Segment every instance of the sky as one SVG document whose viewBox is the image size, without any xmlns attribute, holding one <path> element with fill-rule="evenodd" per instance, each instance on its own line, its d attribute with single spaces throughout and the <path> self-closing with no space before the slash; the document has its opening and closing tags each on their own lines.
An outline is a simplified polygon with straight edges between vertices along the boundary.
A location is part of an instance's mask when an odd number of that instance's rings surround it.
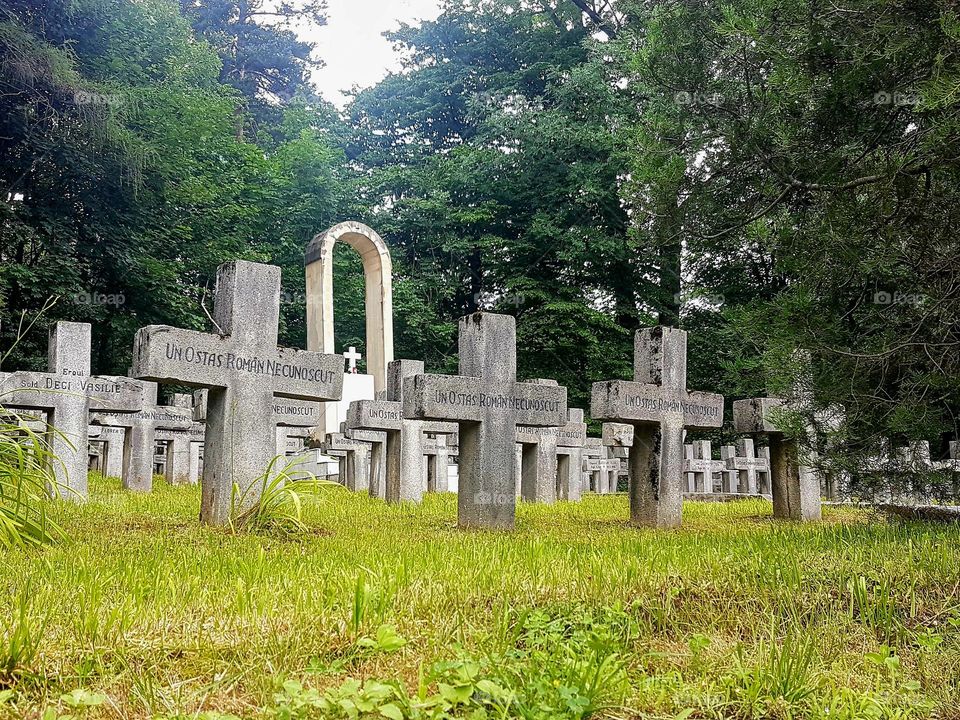
<svg viewBox="0 0 960 720">
<path fill-rule="evenodd" d="M 393 50 L 391 43 L 382 36 L 383 31 L 396 29 L 400 20 L 414 25 L 416 21 L 434 19 L 438 16 L 440 0 L 328 0 L 328 25 L 302 34 L 303 39 L 317 43 L 316 53 L 326 62 L 325 67 L 314 73 L 313 80 L 324 97 L 340 107 L 346 102 L 340 91 L 349 89 L 354 85 L 367 87 L 375 84 L 390 71 L 399 69 L 399 57 Z"/>
</svg>

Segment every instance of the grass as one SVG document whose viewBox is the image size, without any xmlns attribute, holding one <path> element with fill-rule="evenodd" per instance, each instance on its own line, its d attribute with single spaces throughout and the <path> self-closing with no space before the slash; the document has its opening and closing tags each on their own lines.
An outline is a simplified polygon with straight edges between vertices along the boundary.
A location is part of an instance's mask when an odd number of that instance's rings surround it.
<svg viewBox="0 0 960 720">
<path fill-rule="evenodd" d="M 126 494 L 115 480 L 91 479 L 92 500 L 85 505 L 57 504 L 55 517 L 73 539 L 45 549 L 5 551 L 0 577 L 0 717 L 155 718 L 447 717 L 776 718 L 957 718 L 960 693 L 960 528 L 884 522 L 855 509 L 827 508 L 823 525 L 773 524 L 766 502 L 686 503 L 683 529 L 669 533 L 629 528 L 624 496 L 587 496 L 581 503 L 518 507 L 517 531 L 505 533 L 457 531 L 455 495 L 427 496 L 422 506 L 392 506 L 337 488 L 324 487 L 302 501 L 307 533 L 251 534 L 199 526 L 199 489 L 156 483 L 153 495 Z"/>
</svg>

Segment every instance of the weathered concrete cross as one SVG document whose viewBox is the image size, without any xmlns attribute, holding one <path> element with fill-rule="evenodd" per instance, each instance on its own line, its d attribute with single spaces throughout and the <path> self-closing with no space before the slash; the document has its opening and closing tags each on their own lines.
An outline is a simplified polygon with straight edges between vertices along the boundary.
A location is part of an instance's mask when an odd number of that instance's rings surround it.
<svg viewBox="0 0 960 720">
<path fill-rule="evenodd" d="M 756 398 L 734 401 L 733 406 L 734 426 L 735 432 L 754 435 L 767 434 L 770 456 L 770 478 L 775 518 L 814 521 L 821 520 L 821 503 L 819 478 L 801 465 L 797 440 L 780 429 L 775 416 L 785 408 L 784 400 L 777 398 Z"/>
<path fill-rule="evenodd" d="M 188 430 L 192 423 L 192 410 L 181 405 L 157 406 L 158 387 L 156 383 L 144 381 L 145 401 L 143 409 L 135 413 L 123 414 L 97 412 L 90 417 L 94 424 L 126 429 L 123 455 L 122 484 L 125 489 L 137 492 L 151 492 L 153 485 L 156 434 L 158 430 Z M 171 477 L 172 470 L 168 465 L 165 471 Z"/>
<path fill-rule="evenodd" d="M 551 504 L 557 500 L 558 448 L 558 427 L 548 426 L 530 426 L 518 425 L 516 439 L 521 448 L 520 453 L 520 496 L 524 501 Z M 544 379 L 534 379 L 526 382 L 534 384 L 558 387 L 556 380 Z"/>
<path fill-rule="evenodd" d="M 566 423 L 567 411 L 566 388 L 518 382 L 516 378 L 516 325 L 512 316 L 476 312 L 459 320 L 459 376 L 419 375 L 404 380 L 404 415 L 410 418 L 455 421 L 459 424 L 459 475 L 458 514 L 460 527 L 482 527 L 513 528 L 515 519 L 515 442 L 517 425 L 540 426 L 560 426 Z"/>
<path fill-rule="evenodd" d="M 583 447 L 586 440 L 587 429 L 584 420 L 584 410 L 576 408 L 568 408 L 567 424 L 557 430 L 557 496 L 559 500 L 576 501 L 581 500 L 582 486 L 582 477 Z"/>
<path fill-rule="evenodd" d="M 403 403 L 403 379 L 423 373 L 424 365 L 422 361 L 408 360 L 393 360 L 388 365 L 386 400 L 363 400 L 351 402 L 348 409 L 346 426 L 348 430 L 377 430 L 386 432 L 385 455 L 385 499 L 389 502 L 407 501 L 420 502 L 423 494 L 426 463 L 424 448 L 424 432 L 451 434 L 456 432 L 456 426 L 451 423 L 433 423 L 405 417 Z"/>
<path fill-rule="evenodd" d="M 761 494 L 771 495 L 769 475 L 770 471 L 769 456 L 764 447 L 757 452 L 753 438 L 742 438 L 737 440 L 736 446 L 721 446 L 721 458 L 725 463 L 728 470 L 734 471 L 728 476 L 732 484 L 724 487 L 724 491 L 730 493 Z"/>
<path fill-rule="evenodd" d="M 4 407 L 35 409 L 48 414 L 50 449 L 57 459 L 53 464 L 53 474 L 57 487 L 50 489 L 62 497 L 78 500 L 87 498 L 88 440 L 89 411 L 105 410 L 127 413 L 141 410 L 145 401 L 144 384 L 126 377 L 106 376 L 90 376 L 91 327 L 88 323 L 57 322 L 50 328 L 48 340 L 48 373 L 20 371 L 0 374 L 0 402 Z"/>
<path fill-rule="evenodd" d="M 235 260 L 219 267 L 212 320 L 220 333 L 210 334 L 164 326 L 148 326 L 136 332 L 133 372 L 136 377 L 209 389 L 204 449 L 201 520 L 213 524 L 229 523 L 234 485 L 238 487 L 241 500 L 237 509 L 245 509 L 260 500 L 266 468 L 276 453 L 276 436 L 273 415 L 275 396 L 307 400 L 339 400 L 343 381 L 343 356 L 277 347 L 279 325 L 280 271 L 279 267 Z"/>
<path fill-rule="evenodd" d="M 634 441 L 629 460 L 631 521 L 638 525 L 656 527 L 675 527 L 680 525 L 682 514 L 683 428 L 718 428 L 723 422 L 723 395 L 686 390 L 686 333 L 681 330 L 660 326 L 637 331 L 634 344 L 634 381 L 612 381 L 593 383 L 591 416 L 595 419 L 628 423 L 634 426 Z"/>
</svg>

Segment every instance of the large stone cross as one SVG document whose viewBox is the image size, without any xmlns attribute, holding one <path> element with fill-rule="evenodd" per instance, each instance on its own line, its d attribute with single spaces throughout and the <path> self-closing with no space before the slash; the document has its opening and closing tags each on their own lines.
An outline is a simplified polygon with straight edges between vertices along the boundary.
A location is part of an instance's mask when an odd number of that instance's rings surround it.
<svg viewBox="0 0 960 720">
<path fill-rule="evenodd" d="M 5 407 L 34 409 L 47 413 L 50 430 L 48 443 L 54 456 L 52 471 L 57 487 L 50 489 L 63 497 L 78 500 L 87 498 L 88 434 L 88 415 L 90 410 L 105 410 L 128 413 L 140 410 L 146 401 L 144 384 L 125 377 L 105 376 L 90 376 L 91 327 L 88 323 L 57 322 L 50 328 L 48 342 L 48 373 L 22 371 L 0 374 L 0 401 Z"/>
<path fill-rule="evenodd" d="M 653 527 L 675 527 L 680 525 L 682 516 L 683 434 L 685 428 L 719 428 L 723 421 L 723 395 L 686 390 L 686 333 L 681 330 L 659 326 L 637 331 L 634 344 L 634 382 L 619 380 L 593 383 L 591 416 L 595 419 L 628 423 L 634 426 L 634 442 L 629 459 L 631 521 L 635 524 Z"/>
<path fill-rule="evenodd" d="M 567 419 L 566 389 L 562 387 L 518 382 L 516 378 L 516 327 L 514 317 L 489 313 L 476 313 L 459 320 L 459 376 L 419 375 L 404 380 L 404 416 L 412 418 L 454 421 L 459 424 L 459 470 L 458 517 L 460 527 L 513 528 L 515 519 L 515 443 L 517 425 L 536 426 L 563 426 Z"/>
<path fill-rule="evenodd" d="M 265 472 L 276 451 L 276 435 L 273 414 L 275 396 L 307 400 L 339 400 L 343 381 L 343 357 L 335 355 L 278 347 L 280 276 L 279 267 L 235 260 L 219 267 L 212 319 L 219 333 L 211 334 L 165 326 L 150 326 L 140 329 L 135 337 L 133 371 L 136 377 L 209 389 L 204 449 L 201 520 L 213 524 L 229 523 L 234 485 L 239 489 L 238 511 L 257 503 L 263 489 Z"/>
</svg>

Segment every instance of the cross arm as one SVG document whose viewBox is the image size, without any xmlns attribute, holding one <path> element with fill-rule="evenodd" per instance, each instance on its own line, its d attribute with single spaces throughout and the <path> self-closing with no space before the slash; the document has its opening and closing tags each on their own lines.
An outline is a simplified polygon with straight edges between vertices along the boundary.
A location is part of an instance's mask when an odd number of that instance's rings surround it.
<svg viewBox="0 0 960 720">
<path fill-rule="evenodd" d="M 642 423 L 658 423 L 669 413 L 682 413 L 684 428 L 717 428 L 723 425 L 723 395 L 695 391 L 678 393 L 666 392 L 661 386 L 620 380 L 594 383 L 591 401 L 591 414 L 595 419 L 607 421 Z"/>
<path fill-rule="evenodd" d="M 50 373 L 19 371 L 0 376 L 0 404 L 14 406 L 54 408 L 71 399 L 87 398 L 90 409 L 117 412 L 137 412 L 143 407 L 145 394 L 144 385 L 128 377 L 110 376 L 61 376 Z"/>
<path fill-rule="evenodd" d="M 229 386 L 231 377 L 245 376 L 262 380 L 277 396 L 312 400 L 335 400 L 341 397 L 343 377 L 341 356 L 286 348 L 275 348 L 257 353 L 239 347 L 232 337 L 204 333 L 165 326 L 153 325 L 138 329 L 134 343 L 133 374 L 140 378 L 190 385 L 196 387 L 221 388 Z"/>
<path fill-rule="evenodd" d="M 481 391 L 480 378 L 468 376 L 453 376 L 425 374 L 405 378 L 403 382 L 403 399 L 404 416 L 415 419 L 480 422 L 483 412 L 481 402 L 484 395 Z"/>
<path fill-rule="evenodd" d="M 528 383 L 516 383 L 512 396 L 506 396 L 507 402 L 514 404 L 517 415 L 517 421 L 518 425 L 559 427 L 567 424 L 567 388 L 555 385 Z"/>
<path fill-rule="evenodd" d="M 366 400 L 350 402 L 346 417 L 346 428 L 351 431 L 356 429 L 394 431 L 401 429 L 404 417 L 401 403 L 390 401 Z"/>
</svg>

